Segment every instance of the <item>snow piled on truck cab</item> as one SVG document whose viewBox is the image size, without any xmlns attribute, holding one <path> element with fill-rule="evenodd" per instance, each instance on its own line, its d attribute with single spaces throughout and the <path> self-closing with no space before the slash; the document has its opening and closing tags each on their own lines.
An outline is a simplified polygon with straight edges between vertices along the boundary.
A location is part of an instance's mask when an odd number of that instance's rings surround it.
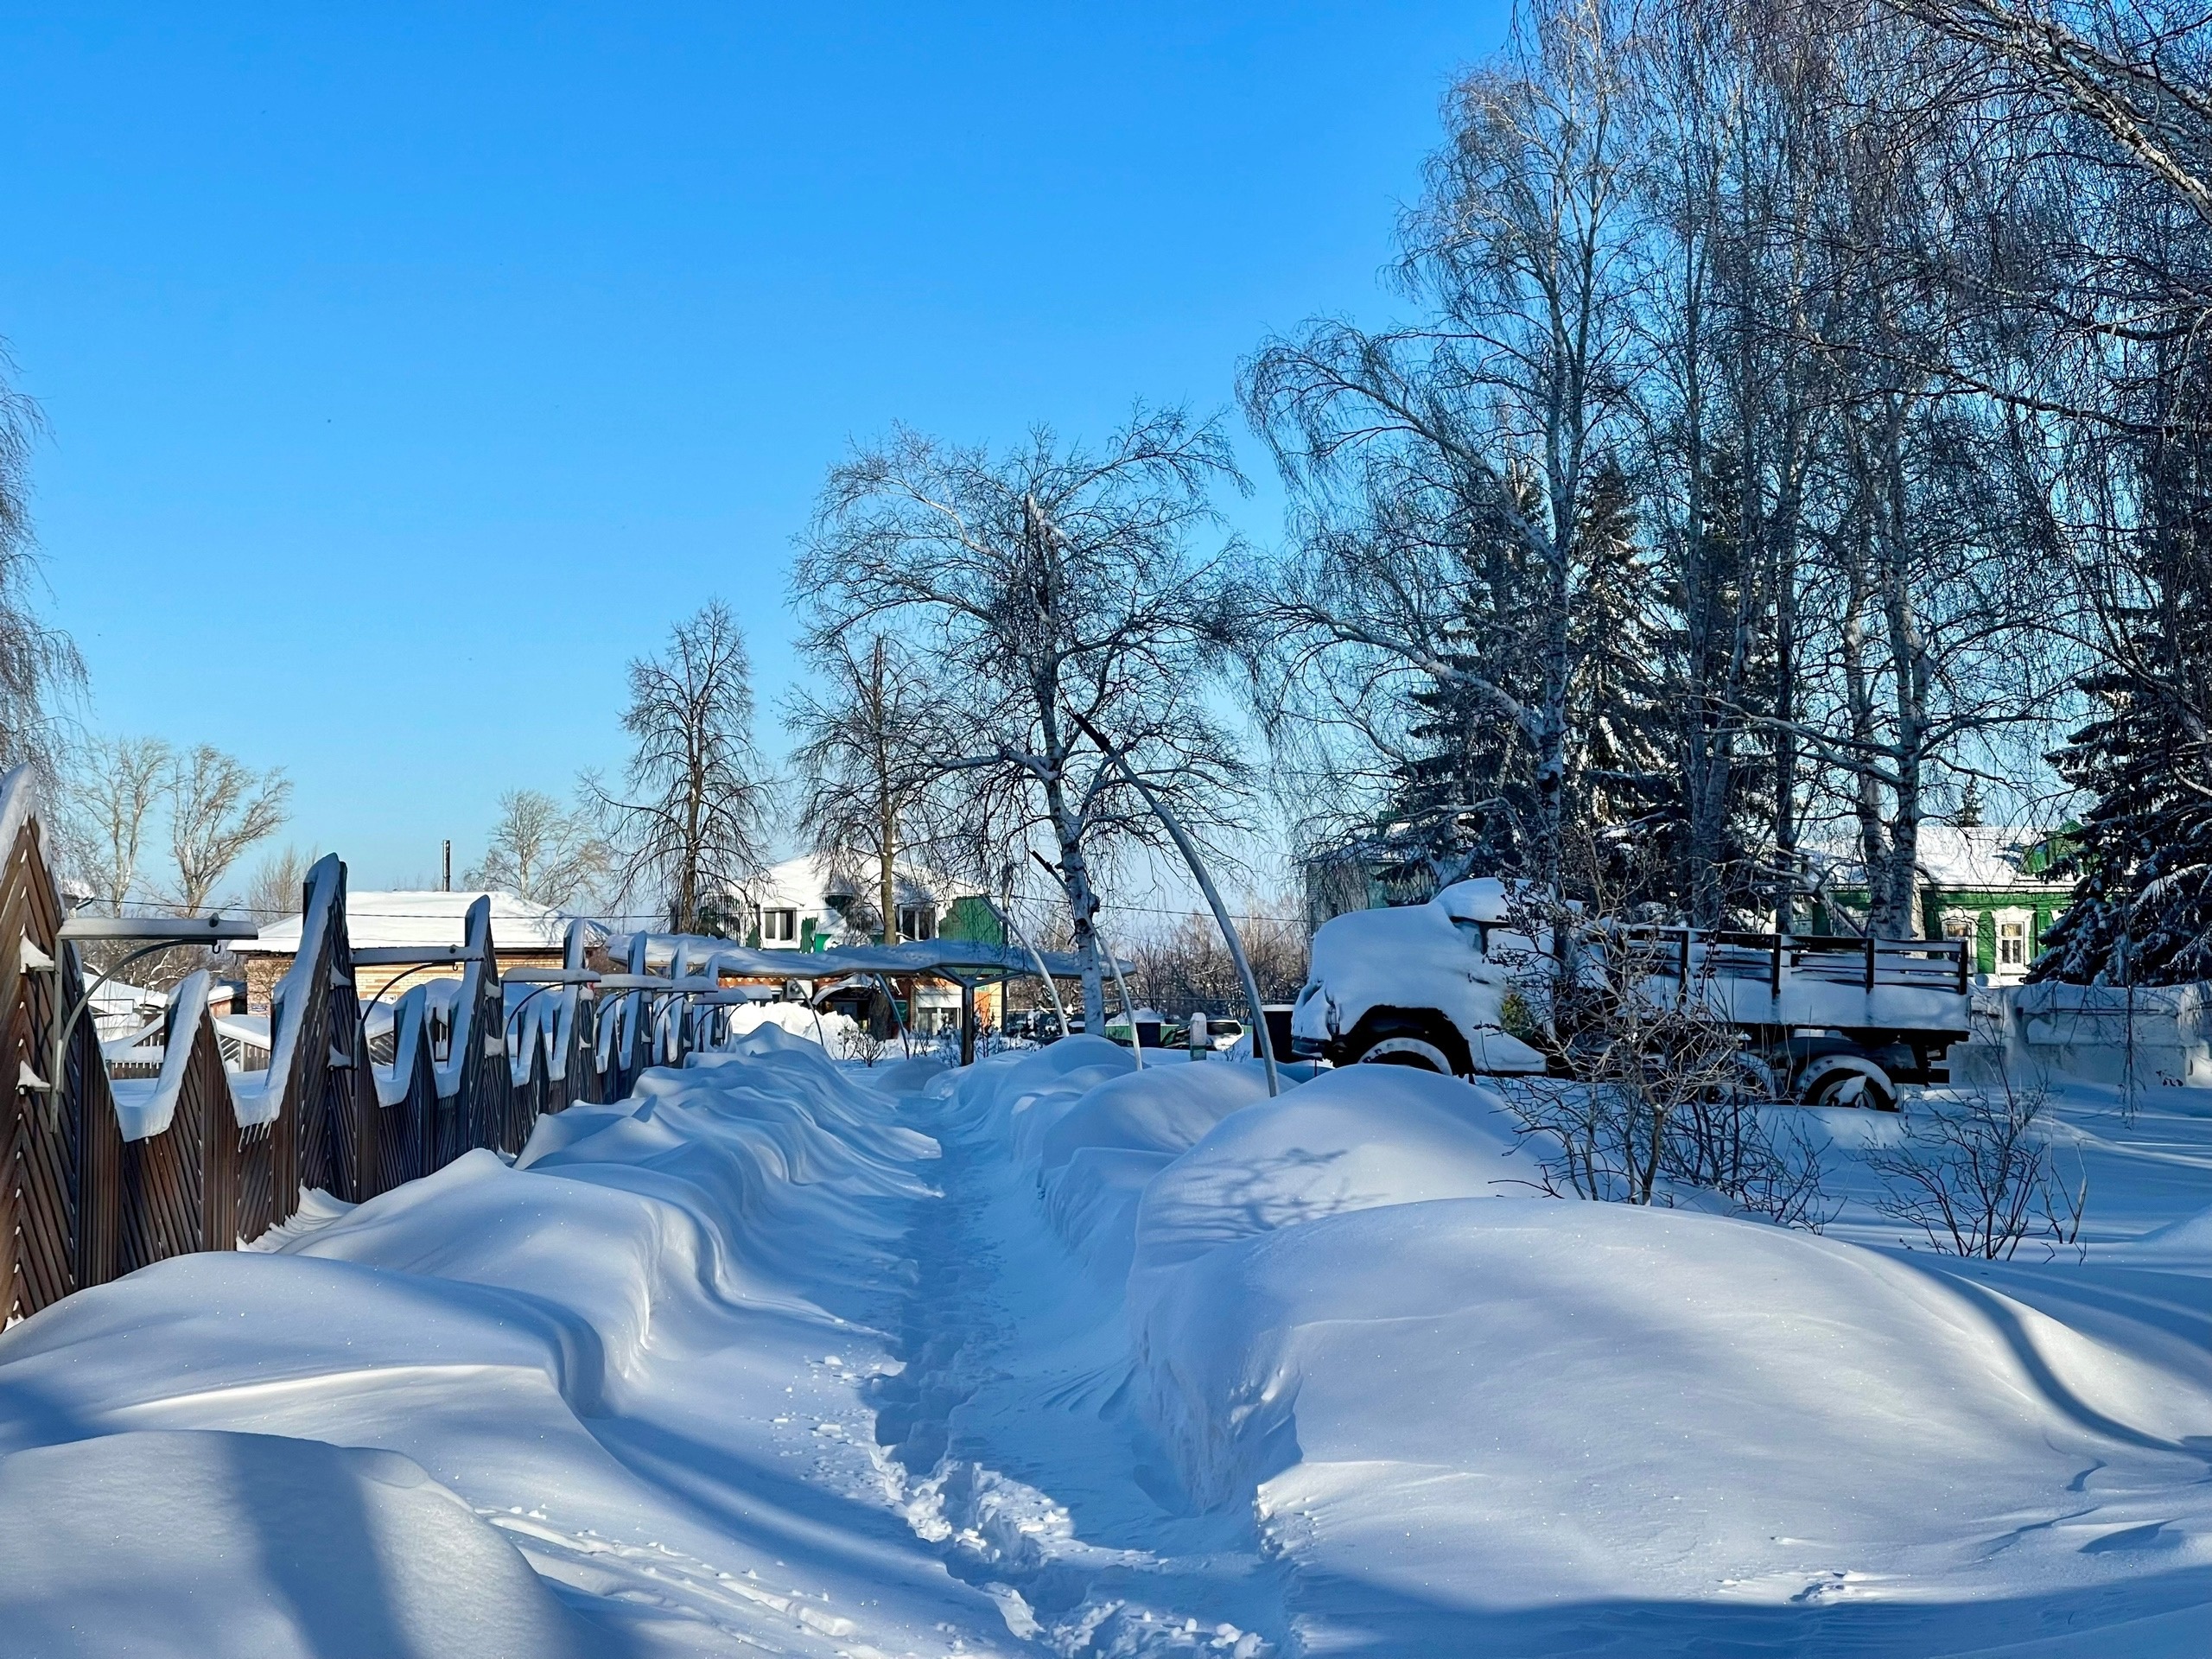
<svg viewBox="0 0 2212 1659">
<path fill-rule="evenodd" d="M 1433 1009 L 1448 1020 L 1465 1041 L 1478 1071 L 1503 1073 L 1541 1071 L 1542 1056 L 1504 1030 L 1505 1000 L 1516 991 L 1522 962 L 1535 950 L 1531 942 L 1516 936 L 1522 949 L 1484 950 L 1484 930 L 1510 921 L 1515 906 L 1505 883 L 1489 877 L 1455 884 L 1424 905 L 1345 912 L 1330 919 L 1313 936 L 1308 979 L 1292 1014 L 1294 1038 L 1316 1044 L 1346 1036 L 1375 1008 Z"/>
</svg>

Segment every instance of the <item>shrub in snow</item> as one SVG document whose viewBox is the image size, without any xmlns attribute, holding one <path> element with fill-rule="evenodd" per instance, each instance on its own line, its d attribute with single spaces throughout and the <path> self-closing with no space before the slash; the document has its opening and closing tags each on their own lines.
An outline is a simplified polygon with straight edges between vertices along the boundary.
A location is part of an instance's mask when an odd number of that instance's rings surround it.
<svg viewBox="0 0 2212 1659">
<path fill-rule="evenodd" d="M 2010 1259 L 2031 1233 L 2056 1246 L 2077 1244 L 2086 1199 L 2086 1177 L 2077 1166 L 2064 1177 L 2043 1122 L 2050 1096 L 2045 1084 L 2018 1088 L 2002 1072 L 1998 1088 L 1962 1093 L 1951 1103 L 1931 1099 L 1910 1122 L 1899 1145 L 1868 1153 L 1866 1162 L 1884 1180 L 1881 1212 L 1910 1224 L 1938 1251 L 1991 1260 Z"/>
</svg>

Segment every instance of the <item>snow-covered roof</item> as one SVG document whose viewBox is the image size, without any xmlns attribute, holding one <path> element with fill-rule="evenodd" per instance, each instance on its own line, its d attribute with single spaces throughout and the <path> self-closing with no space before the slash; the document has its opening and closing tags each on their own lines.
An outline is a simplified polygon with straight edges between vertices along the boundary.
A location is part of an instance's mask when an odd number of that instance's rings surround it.
<svg viewBox="0 0 2212 1659">
<path fill-rule="evenodd" d="M 832 893 L 871 900 L 877 892 L 879 879 L 873 862 L 846 868 L 816 854 L 806 854 L 772 866 L 752 891 L 753 900 L 765 908 L 785 907 L 810 912 L 832 909 L 828 900 Z M 893 871 L 897 901 L 904 906 L 937 903 L 931 879 L 907 867 Z"/>
<path fill-rule="evenodd" d="M 156 1008 L 167 1006 L 168 993 L 163 990 L 140 987 L 120 981 L 110 980 L 96 985 L 86 992 L 86 1001 L 97 1015 L 130 1014 L 143 1008 Z"/>
<path fill-rule="evenodd" d="M 388 890 L 349 892 L 346 901 L 349 943 L 355 949 L 454 946 L 464 944 L 465 919 L 469 908 L 480 896 L 490 899 L 492 938 L 500 951 L 561 950 L 571 917 L 562 911 L 506 893 Z M 302 918 L 296 914 L 264 926 L 257 940 L 241 942 L 233 948 L 244 955 L 296 955 Z"/>
<path fill-rule="evenodd" d="M 1923 823 L 1918 831 L 1916 867 L 1923 880 L 1938 887 L 1953 890 L 2002 890 L 2071 885 L 2045 875 L 2024 873 L 2019 865 L 2024 855 L 2050 838 L 2048 830 L 2016 826 L 1985 825 L 1965 827 Z M 1840 838 L 1813 855 L 1829 863 L 1833 880 L 1847 886 L 1865 881 L 1857 846 Z"/>
</svg>

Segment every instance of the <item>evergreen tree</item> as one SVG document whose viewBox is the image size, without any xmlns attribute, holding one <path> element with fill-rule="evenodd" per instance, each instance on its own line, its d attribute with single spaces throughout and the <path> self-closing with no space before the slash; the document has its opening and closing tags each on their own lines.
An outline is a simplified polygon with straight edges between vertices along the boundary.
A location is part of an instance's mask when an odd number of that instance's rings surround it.
<svg viewBox="0 0 2212 1659">
<path fill-rule="evenodd" d="M 2158 434 L 2145 448 L 2133 602 L 2117 609 L 2120 649 L 2082 685 L 2103 709 L 2053 758 L 2064 777 L 2094 799 L 2061 868 L 2079 874 L 2075 893 L 2031 971 L 2031 978 L 2088 983 L 2165 984 L 2212 978 L 2212 442 L 2203 427 L 2209 365 L 2198 360 L 2176 376 Z"/>
<path fill-rule="evenodd" d="M 1633 493 L 1625 477 L 1610 468 L 1592 493 L 1579 531 L 1586 575 L 1569 630 L 1577 667 L 1567 774 L 1567 810 L 1576 846 L 1605 864 L 1610 880 L 1650 866 L 1647 844 L 1663 836 L 1679 793 L 1658 732 L 1664 692 L 1656 670 L 1663 652 L 1650 619 L 1656 613 L 1656 582 L 1636 531 Z M 1408 749 L 1394 761 L 1397 784 L 1360 849 L 1394 896 L 1416 900 L 1457 880 L 1522 871 L 1525 826 L 1535 817 L 1535 756 L 1524 732 L 1464 685 L 1435 680 L 1409 695 Z M 1511 543 L 1476 515 L 1461 531 L 1460 564 L 1465 572 L 1447 658 L 1533 701 L 1541 673 L 1530 620 L 1542 601 L 1540 581 Z M 1587 867 L 1568 872 L 1569 886 L 1583 885 L 1600 872 Z"/>
</svg>

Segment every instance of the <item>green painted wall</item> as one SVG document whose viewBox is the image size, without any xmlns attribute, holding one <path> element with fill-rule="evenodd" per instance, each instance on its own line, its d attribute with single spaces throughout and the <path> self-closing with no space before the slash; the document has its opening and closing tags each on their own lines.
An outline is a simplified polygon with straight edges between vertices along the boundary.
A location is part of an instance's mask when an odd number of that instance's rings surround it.
<svg viewBox="0 0 2212 1659">
<path fill-rule="evenodd" d="M 1002 925 L 994 907 L 980 897 L 969 896 L 955 898 L 939 918 L 938 937 L 1002 945 L 1007 942 Z"/>
<path fill-rule="evenodd" d="M 2033 912 L 2029 950 L 2030 960 L 2041 947 L 2041 940 L 2070 897 L 2070 891 L 1982 889 L 1957 891 L 1923 887 L 1921 892 L 1923 935 L 1931 938 L 1942 937 L 1943 915 L 1946 911 L 1977 911 L 1976 972 L 1988 975 L 1996 969 L 1996 911 L 2026 910 Z M 1838 906 L 1862 918 L 1868 902 L 1865 889 L 1837 889 L 1833 896 Z M 1814 906 L 1813 932 L 1858 931 L 1859 928 L 1838 929 L 1825 904 Z"/>
</svg>

